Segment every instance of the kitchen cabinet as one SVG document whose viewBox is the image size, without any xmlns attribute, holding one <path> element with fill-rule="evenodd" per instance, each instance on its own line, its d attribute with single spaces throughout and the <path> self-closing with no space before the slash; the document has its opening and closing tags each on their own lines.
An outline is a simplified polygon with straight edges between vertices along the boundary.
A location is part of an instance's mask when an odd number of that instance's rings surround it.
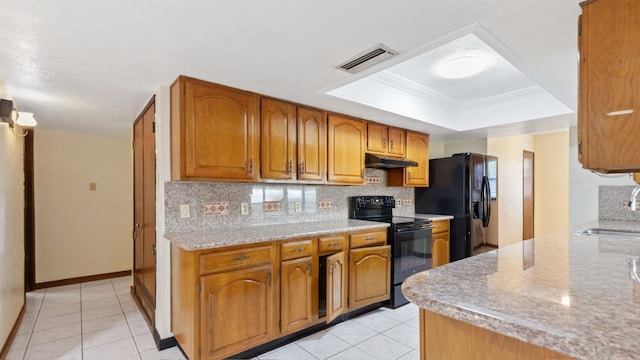
<svg viewBox="0 0 640 360">
<path fill-rule="evenodd" d="M 636 0 L 593 0 L 581 3 L 582 13 L 579 22 L 580 70 L 579 85 L 578 134 L 578 157 L 584 168 L 606 173 L 640 171 L 640 154 L 638 142 L 640 138 L 640 67 L 638 63 L 640 55 L 640 3 Z"/>
<path fill-rule="evenodd" d="M 172 251 L 172 332 L 189 359 L 221 359 L 275 339 L 275 293 L 273 284 L 274 266 L 274 247 L 271 242 L 257 245 L 218 250 L 186 251 L 174 245 Z"/>
<path fill-rule="evenodd" d="M 171 85 L 171 180 L 212 180 L 249 182 L 258 180 L 260 167 L 259 158 L 260 137 L 259 104 L 257 95 L 249 92 L 182 76 Z"/>
<path fill-rule="evenodd" d="M 261 159 L 260 166 L 262 179 L 287 180 L 296 180 L 296 153 L 297 149 L 296 140 L 297 135 L 296 130 L 297 123 L 296 118 L 296 106 L 293 104 L 277 100 L 266 98 L 262 98 L 260 111 L 261 123 Z"/>
<path fill-rule="evenodd" d="M 349 268 L 349 311 L 374 303 L 390 299 L 391 263 L 390 246 L 386 244 L 387 231 L 376 231 L 350 235 Z"/>
<path fill-rule="evenodd" d="M 405 157 L 405 130 L 374 123 L 367 123 L 367 152 L 382 155 L 387 155 L 397 157 Z"/>
<path fill-rule="evenodd" d="M 315 239 L 308 239 L 281 243 L 280 294 L 280 331 L 282 335 L 295 332 L 313 324 L 318 317 L 318 301 L 317 297 L 318 291 L 317 261 Z"/>
<path fill-rule="evenodd" d="M 450 220 L 435 220 L 433 223 L 432 248 L 432 267 L 434 268 L 438 266 L 446 264 L 450 262 Z"/>
<path fill-rule="evenodd" d="M 335 184 L 356 185 L 365 185 L 365 179 L 364 174 L 366 138 L 366 127 L 364 121 L 331 114 L 328 117 L 328 134 L 327 138 L 328 166 L 327 182 Z"/>
<path fill-rule="evenodd" d="M 406 154 L 406 158 L 417 162 L 419 166 L 411 167 L 392 169 L 388 169 L 388 186 L 428 186 L 429 174 L 429 135 L 425 134 L 407 131 Z"/>
<path fill-rule="evenodd" d="M 322 111 L 304 107 L 297 107 L 297 129 L 298 133 L 297 138 L 298 179 L 308 181 L 318 182 L 322 183 L 325 179 L 327 159 L 326 161 L 327 136 L 325 115 Z"/>
<path fill-rule="evenodd" d="M 324 265 L 325 272 L 319 275 L 324 279 L 319 283 L 325 287 L 320 289 L 320 317 L 324 316 L 328 324 L 339 316 L 346 312 L 348 307 L 347 287 L 348 283 L 348 277 L 346 260 L 344 248 L 345 246 L 345 234 L 319 238 L 319 252 L 321 265 Z"/>
</svg>

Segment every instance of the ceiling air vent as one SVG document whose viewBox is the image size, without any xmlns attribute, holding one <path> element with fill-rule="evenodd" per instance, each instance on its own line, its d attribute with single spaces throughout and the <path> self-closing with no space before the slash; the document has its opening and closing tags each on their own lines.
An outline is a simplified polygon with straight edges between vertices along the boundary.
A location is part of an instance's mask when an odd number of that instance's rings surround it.
<svg viewBox="0 0 640 360">
<path fill-rule="evenodd" d="M 380 63 L 397 54 L 396 51 L 382 44 L 380 44 L 370 49 L 368 49 L 360 53 L 338 66 L 337 68 L 354 74 Z"/>
</svg>

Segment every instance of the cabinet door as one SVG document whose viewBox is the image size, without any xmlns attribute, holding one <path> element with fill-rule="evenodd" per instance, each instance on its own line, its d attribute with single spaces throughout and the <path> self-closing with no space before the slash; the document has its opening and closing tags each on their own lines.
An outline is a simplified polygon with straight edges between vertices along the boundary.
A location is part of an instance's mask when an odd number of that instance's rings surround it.
<svg viewBox="0 0 640 360">
<path fill-rule="evenodd" d="M 234 354 L 266 342 L 274 338 L 275 333 L 274 322 L 274 291 L 272 285 L 272 265 L 205 276 L 201 278 L 200 312 L 201 346 L 201 359 L 222 359 Z"/>
<path fill-rule="evenodd" d="M 450 259 L 450 251 L 449 232 L 443 232 L 441 233 L 433 234 L 432 253 L 432 267 L 436 268 L 435 267 L 449 263 Z"/>
<path fill-rule="evenodd" d="M 261 98 L 261 105 L 261 175 L 263 179 L 295 180 L 296 149 L 296 110 L 295 105 L 286 102 L 265 98 Z"/>
<path fill-rule="evenodd" d="M 418 162 L 418 167 L 409 167 L 405 168 L 405 185 L 414 186 L 427 186 L 429 178 L 428 174 L 429 144 L 429 140 L 428 135 L 419 133 L 407 132 L 407 147 L 406 151 L 408 159 Z"/>
<path fill-rule="evenodd" d="M 256 180 L 258 171 L 259 123 L 256 118 L 258 103 L 255 94 L 218 85 L 194 80 L 187 80 L 185 86 L 186 109 L 185 114 L 185 174 L 187 178 L 200 178 L 230 180 Z"/>
<path fill-rule="evenodd" d="M 381 301 L 388 300 L 390 296 L 390 245 L 355 249 L 350 250 L 349 259 L 349 309 L 351 310 L 377 302 Z"/>
<path fill-rule="evenodd" d="M 313 265 L 312 256 L 281 262 L 281 334 L 287 334 L 300 330 L 309 326 L 316 320 L 318 315 L 317 306 L 313 307 L 316 302 L 312 301 L 318 295 L 317 288 L 317 276 L 313 276 Z"/>
<path fill-rule="evenodd" d="M 640 170 L 640 151 L 637 151 L 640 134 L 640 69 L 638 62 L 640 54 L 640 4 L 637 0 L 599 1 L 583 2 L 583 13 L 581 17 L 580 48 L 581 55 L 579 91 L 579 156 L 584 168 L 593 169 L 604 172 L 627 172 Z"/>
<path fill-rule="evenodd" d="M 389 128 L 388 133 L 388 151 L 389 155 L 400 157 L 405 157 L 406 153 L 405 149 L 406 141 L 405 130 L 397 128 Z"/>
<path fill-rule="evenodd" d="M 347 269 L 345 261 L 345 253 L 342 251 L 327 257 L 326 280 L 327 278 L 326 305 L 327 312 L 326 315 L 326 322 L 328 323 L 342 314 L 346 312 L 347 306 Z"/>
<path fill-rule="evenodd" d="M 326 129 L 326 122 L 323 112 L 307 108 L 298 107 L 297 112 L 297 127 L 298 131 L 297 142 L 298 148 L 297 152 L 298 158 L 298 179 L 303 180 L 310 180 L 323 182 L 325 178 L 326 166 L 326 140 L 327 136 Z"/>
<path fill-rule="evenodd" d="M 388 143 L 388 127 L 379 124 L 369 123 L 367 125 L 367 152 L 374 153 L 383 154 L 383 155 L 387 153 Z"/>
<path fill-rule="evenodd" d="M 328 182 L 339 184 L 364 185 L 364 158 L 366 139 L 366 131 L 365 122 L 358 120 L 345 118 L 333 115 L 329 115 L 328 124 Z"/>
</svg>

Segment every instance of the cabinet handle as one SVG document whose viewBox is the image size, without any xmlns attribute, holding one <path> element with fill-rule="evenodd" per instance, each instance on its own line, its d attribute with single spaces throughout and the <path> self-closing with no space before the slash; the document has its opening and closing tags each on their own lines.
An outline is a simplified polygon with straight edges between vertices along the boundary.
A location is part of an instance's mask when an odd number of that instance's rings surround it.
<svg viewBox="0 0 640 360">
<path fill-rule="evenodd" d="M 624 110 L 614 111 L 606 113 L 607 116 L 615 116 L 632 114 L 635 111 L 632 109 L 626 109 L 628 110 Z"/>
<path fill-rule="evenodd" d="M 292 173 L 292 160 L 289 160 L 288 169 L 288 173 Z"/>
<path fill-rule="evenodd" d="M 298 248 L 293 251 L 297 252 L 301 252 L 305 251 L 305 248 Z"/>
<path fill-rule="evenodd" d="M 310 264 L 308 274 L 311 276 L 313 273 L 313 264 Z"/>
<path fill-rule="evenodd" d="M 300 173 L 303 174 L 304 174 L 305 170 L 305 166 L 303 161 L 300 165 Z"/>
<path fill-rule="evenodd" d="M 408 181 L 411 181 L 411 171 L 407 169 L 407 177 Z"/>
<path fill-rule="evenodd" d="M 250 258 L 249 256 L 243 255 L 244 256 L 237 257 L 232 259 L 232 261 L 242 261 L 246 260 Z"/>
<path fill-rule="evenodd" d="M 368 237 L 370 238 L 366 238 L 365 241 L 373 241 L 377 239 L 376 237 Z"/>
<path fill-rule="evenodd" d="M 251 158 L 249 161 L 248 169 L 248 173 L 251 174 L 253 173 L 253 161 Z"/>
<path fill-rule="evenodd" d="M 387 143 L 387 139 L 385 138 L 381 139 L 383 140 L 383 147 L 386 147 Z"/>
<path fill-rule="evenodd" d="M 328 247 L 334 247 L 339 245 L 339 243 L 335 242 L 331 242 L 333 243 L 328 244 Z"/>
<path fill-rule="evenodd" d="M 390 139 L 390 149 L 393 150 L 394 144 L 394 143 L 393 139 Z"/>
</svg>

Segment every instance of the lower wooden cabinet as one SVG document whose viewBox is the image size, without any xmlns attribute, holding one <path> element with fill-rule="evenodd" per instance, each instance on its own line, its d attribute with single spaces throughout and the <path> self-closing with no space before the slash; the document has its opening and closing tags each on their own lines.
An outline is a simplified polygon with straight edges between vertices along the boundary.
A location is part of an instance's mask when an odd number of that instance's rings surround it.
<svg viewBox="0 0 640 360">
<path fill-rule="evenodd" d="M 266 342 L 275 337 L 274 326 L 274 289 L 272 285 L 273 273 L 273 266 L 269 264 L 258 267 L 204 276 L 201 279 L 200 305 L 201 353 L 201 359 L 220 359 Z"/>
<path fill-rule="evenodd" d="M 390 299 L 390 246 L 386 245 L 386 229 L 378 231 L 359 232 L 352 234 L 338 234 L 320 238 L 287 240 L 215 249 L 189 251 L 173 245 L 171 257 L 172 331 L 177 341 L 189 359 L 224 359 L 276 339 L 324 322 L 329 323 L 341 315 L 359 308 Z"/>
<path fill-rule="evenodd" d="M 446 264 L 450 262 L 450 220 L 437 220 L 433 222 L 432 251 L 432 267 L 435 267 Z"/>
<path fill-rule="evenodd" d="M 280 333 L 283 335 L 301 330 L 312 325 L 318 318 L 317 292 L 318 293 L 317 259 L 314 255 L 314 240 L 304 240 L 281 244 L 280 285 Z"/>
<path fill-rule="evenodd" d="M 390 276 L 391 270 L 390 245 L 354 249 L 350 250 L 349 256 L 350 260 L 349 265 L 349 309 L 351 310 L 381 301 L 384 301 L 390 298 Z"/>
</svg>

